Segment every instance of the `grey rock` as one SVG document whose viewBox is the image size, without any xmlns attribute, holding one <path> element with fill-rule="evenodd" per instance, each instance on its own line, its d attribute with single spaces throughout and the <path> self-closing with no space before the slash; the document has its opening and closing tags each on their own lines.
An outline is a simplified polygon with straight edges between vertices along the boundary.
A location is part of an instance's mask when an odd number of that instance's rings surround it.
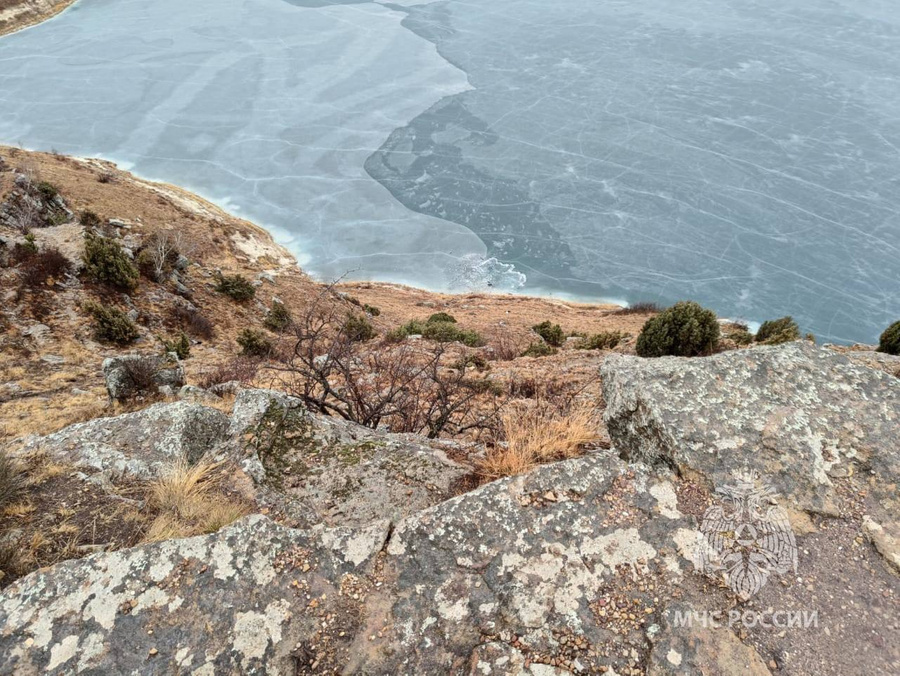
<svg viewBox="0 0 900 676">
<path fill-rule="evenodd" d="M 126 474 L 140 478 L 152 478 L 173 461 L 183 458 L 192 463 L 208 453 L 212 453 L 226 438 L 228 419 L 226 415 L 216 410 L 185 402 L 157 404 L 139 411 L 114 417 L 97 419 L 69 426 L 58 432 L 32 440 L 16 453 L 24 455 L 36 452 L 46 453 L 53 458 L 76 466 L 113 474 Z"/>
<path fill-rule="evenodd" d="M 42 323 L 35 323 L 30 325 L 21 331 L 22 335 L 29 337 L 35 340 L 40 341 L 46 337 L 51 331 L 50 327 Z"/>
<path fill-rule="evenodd" d="M 841 352 L 845 357 L 854 362 L 868 367 L 884 371 L 890 375 L 900 378 L 900 356 L 887 354 L 873 350 L 850 350 Z"/>
<path fill-rule="evenodd" d="M 208 391 L 219 396 L 232 395 L 237 395 L 245 386 L 239 381 L 233 380 L 211 386 Z"/>
<path fill-rule="evenodd" d="M 292 655 L 299 639 L 312 635 L 319 612 L 337 612 L 351 626 L 362 622 L 361 608 L 341 596 L 341 583 L 368 572 L 388 533 L 387 522 L 377 523 L 362 531 L 324 530 L 306 533 L 281 527 L 261 516 L 251 516 L 211 535 L 159 543 L 67 562 L 17 581 L 0 596 L 0 672 L 20 675 L 85 673 L 124 674 L 294 674 L 296 662 Z M 316 612 L 303 612 L 310 596 L 316 596 Z"/>
<path fill-rule="evenodd" d="M 189 267 L 190 263 L 188 258 L 182 254 L 178 254 L 174 266 L 175 270 L 180 271 L 184 271 Z"/>
<path fill-rule="evenodd" d="M 873 472 L 883 488 L 900 480 L 900 453 L 895 440 L 900 437 L 900 380 L 854 363 L 844 356 L 805 342 L 728 352 L 703 359 L 670 358 L 646 359 L 611 354 L 602 368 L 603 391 L 607 406 L 605 418 L 614 446 L 628 459 L 671 466 L 685 476 L 698 476 L 710 486 L 722 486 L 743 467 L 758 471 L 798 509 L 829 514 L 837 513 L 835 479 L 865 470 Z"/>
<path fill-rule="evenodd" d="M 185 383 L 185 376 L 183 366 L 170 358 L 157 355 L 139 354 L 132 354 L 104 359 L 102 369 L 108 394 L 111 399 L 118 400 L 126 399 L 141 393 L 139 389 L 140 384 L 135 382 L 130 372 L 136 362 L 153 362 L 155 370 L 154 381 L 157 388 L 168 387 L 173 390 L 180 389 Z"/>
<path fill-rule="evenodd" d="M 209 405 L 221 403 L 221 397 L 209 391 L 197 386 L 185 385 L 178 392 L 177 398 L 191 402 L 205 405 Z"/>
<path fill-rule="evenodd" d="M 263 390 L 242 390 L 235 401 L 230 431 L 240 448 L 231 455 L 245 458 L 243 468 L 261 484 L 259 500 L 285 513 L 294 524 L 307 526 L 317 524 L 360 526 L 382 518 L 396 520 L 449 498 L 458 484 L 471 470 L 450 460 L 442 447 L 417 437 L 381 433 L 341 420 L 309 413 L 299 400 L 278 392 Z"/>
</svg>

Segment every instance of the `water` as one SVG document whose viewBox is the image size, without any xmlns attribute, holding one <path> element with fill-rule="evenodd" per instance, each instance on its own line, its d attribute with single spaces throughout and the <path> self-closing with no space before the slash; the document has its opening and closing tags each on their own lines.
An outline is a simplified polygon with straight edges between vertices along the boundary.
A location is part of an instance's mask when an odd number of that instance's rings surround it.
<svg viewBox="0 0 900 676">
<path fill-rule="evenodd" d="M 872 341 L 900 312 L 900 10 L 888 0 L 452 0 L 427 4 L 305 0 L 156 0 L 152 3 L 86 0 L 49 23 L 0 41 L 0 139 L 28 146 L 109 157 L 143 175 L 183 184 L 270 228 L 314 273 L 406 281 L 441 289 L 477 281 L 508 289 L 524 283 L 524 290 L 666 302 L 692 297 L 726 315 L 757 320 L 789 314 L 825 341 Z"/>
</svg>

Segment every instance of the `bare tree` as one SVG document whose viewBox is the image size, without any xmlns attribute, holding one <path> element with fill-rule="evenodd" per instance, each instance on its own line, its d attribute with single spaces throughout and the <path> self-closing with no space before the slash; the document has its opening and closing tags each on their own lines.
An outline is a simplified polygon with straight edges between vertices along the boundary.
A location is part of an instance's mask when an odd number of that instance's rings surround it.
<svg viewBox="0 0 900 676">
<path fill-rule="evenodd" d="M 453 369 L 448 364 L 458 362 L 464 348 L 437 343 L 375 343 L 357 340 L 352 328 L 348 328 L 346 303 L 330 287 L 326 287 L 293 322 L 290 344 L 282 349 L 276 362 L 268 367 L 276 373 L 284 388 L 304 401 L 310 409 L 328 415 L 333 415 L 373 428 L 385 425 L 394 431 L 422 433 L 434 438 L 442 434 L 456 435 L 475 430 L 495 427 L 498 422 L 499 390 L 485 377 L 469 377 L 464 369 Z"/>
<path fill-rule="evenodd" d="M 185 255 L 189 254 L 192 247 L 182 232 L 157 231 L 149 240 L 144 249 L 145 255 L 149 265 L 149 272 L 155 282 L 163 282 L 175 265 L 180 254 Z"/>
</svg>

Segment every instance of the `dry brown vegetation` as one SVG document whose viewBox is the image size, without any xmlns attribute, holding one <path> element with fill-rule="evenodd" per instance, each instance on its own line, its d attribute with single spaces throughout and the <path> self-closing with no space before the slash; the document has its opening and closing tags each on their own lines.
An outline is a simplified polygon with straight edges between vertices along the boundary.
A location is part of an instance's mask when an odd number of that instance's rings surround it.
<svg viewBox="0 0 900 676">
<path fill-rule="evenodd" d="M 506 407 L 501 416 L 503 439 L 488 447 L 485 457 L 477 463 L 478 474 L 488 480 L 521 474 L 529 471 L 539 464 L 573 458 L 583 454 L 588 445 L 600 438 L 599 428 L 601 424 L 596 403 L 591 401 L 579 401 L 566 408 L 561 408 L 557 402 L 540 399 L 535 401 L 517 402 Z"/>
<path fill-rule="evenodd" d="M 239 498 L 228 495 L 223 487 L 223 464 L 203 460 L 192 466 L 183 461 L 174 463 L 160 478 L 151 483 L 148 493 L 148 508 L 156 515 L 143 538 L 147 542 L 211 533 L 250 513 L 250 505 Z"/>
<path fill-rule="evenodd" d="M 0 586 L 5 586 L 17 578 L 41 567 L 103 551 L 111 551 L 151 541 L 213 532 L 250 512 L 252 506 L 227 481 L 234 471 L 230 467 L 205 461 L 192 466 L 177 462 L 159 479 L 152 482 L 118 479 L 107 483 L 108 489 L 78 477 L 75 468 L 55 461 L 43 454 L 35 454 L 13 464 L 4 453 L 0 455 L 0 503 Z"/>
</svg>

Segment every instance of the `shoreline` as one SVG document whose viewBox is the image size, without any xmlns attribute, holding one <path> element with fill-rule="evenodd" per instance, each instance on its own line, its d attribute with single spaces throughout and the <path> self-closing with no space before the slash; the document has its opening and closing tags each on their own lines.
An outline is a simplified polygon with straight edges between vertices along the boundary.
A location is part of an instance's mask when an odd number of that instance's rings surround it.
<svg viewBox="0 0 900 676">
<path fill-rule="evenodd" d="M 16 20 L 14 14 L 9 26 L 4 26 L 0 25 L 0 38 L 34 27 L 58 16 L 75 4 L 79 0 L 60 0 L 47 10 L 26 20 Z M 28 15 L 27 11 L 20 14 Z"/>
<path fill-rule="evenodd" d="M 421 284 L 372 279 L 340 279 L 333 282 L 310 273 L 300 262 L 296 253 L 282 243 L 270 229 L 231 211 L 224 206 L 194 190 L 165 181 L 142 176 L 129 169 L 123 169 L 117 161 L 98 156 L 89 157 L 76 155 L 58 154 L 87 167 L 109 170 L 135 184 L 176 199 L 186 208 L 208 218 L 225 221 L 238 221 L 280 251 L 283 257 L 290 259 L 290 264 L 316 284 L 325 285 L 334 283 L 337 288 L 364 285 L 410 293 L 449 298 L 457 300 L 469 297 L 488 297 L 499 300 L 536 300 L 584 309 L 612 310 L 627 308 L 627 303 L 604 299 L 573 299 L 560 296 L 496 291 L 489 288 L 460 291 L 436 290 Z M 20 152 L 50 155 L 55 153 L 23 146 L 14 146 L 0 141 L 0 153 Z"/>
</svg>

